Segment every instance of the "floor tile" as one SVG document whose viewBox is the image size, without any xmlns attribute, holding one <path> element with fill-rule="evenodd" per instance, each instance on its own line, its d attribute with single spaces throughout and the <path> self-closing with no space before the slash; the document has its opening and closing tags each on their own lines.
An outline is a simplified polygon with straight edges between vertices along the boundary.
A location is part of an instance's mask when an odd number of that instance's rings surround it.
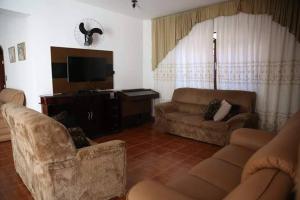
<svg viewBox="0 0 300 200">
<path fill-rule="evenodd" d="M 127 150 L 127 189 L 129 189 L 138 182 L 145 179 L 153 179 L 163 183 L 167 183 L 185 174 L 194 166 L 202 160 L 209 157 L 221 148 L 220 147 L 180 137 L 173 135 L 160 132 L 152 128 L 152 124 L 146 124 L 141 126 L 124 130 L 119 133 L 108 135 L 95 139 L 96 142 L 100 143 L 116 139 L 125 141 Z M 0 142 L 0 200 L 32 200 L 30 193 L 22 182 L 22 181 L 15 171 L 13 160 L 11 144 L 10 142 Z M 112 200 L 125 200 L 125 196 L 124 198 L 116 198 Z"/>
</svg>

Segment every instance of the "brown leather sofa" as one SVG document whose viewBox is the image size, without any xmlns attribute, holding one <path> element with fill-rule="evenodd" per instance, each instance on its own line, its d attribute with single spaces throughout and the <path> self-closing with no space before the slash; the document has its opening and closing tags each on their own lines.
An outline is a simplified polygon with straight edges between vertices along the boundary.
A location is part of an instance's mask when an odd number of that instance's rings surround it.
<svg viewBox="0 0 300 200">
<path fill-rule="evenodd" d="M 257 114 L 255 112 L 256 95 L 254 92 L 222 90 L 215 90 L 188 88 L 181 88 L 174 91 L 171 102 L 162 103 L 155 106 L 155 114 L 156 126 L 161 130 L 173 134 L 205 142 L 222 146 L 228 143 L 232 131 L 239 128 L 257 128 L 258 118 Z M 240 114 L 234 116 L 226 121 L 215 122 L 214 120 L 208 121 L 204 120 L 204 113 L 209 103 L 212 99 L 226 100 L 232 104 L 240 105 Z"/>
<path fill-rule="evenodd" d="M 184 176 L 170 182 L 166 185 L 150 180 L 141 182 L 136 185 L 129 191 L 127 199 L 130 200 L 216 200 L 220 199 L 233 200 L 281 200 L 288 199 L 294 186 L 297 164 L 297 155 L 299 146 L 300 136 L 299 132 L 300 128 L 300 111 L 291 117 L 277 135 L 259 130 L 243 128 L 235 131 L 232 135 L 230 140 L 230 144 L 220 150 L 211 157 L 201 162 L 195 166 Z"/>
<path fill-rule="evenodd" d="M 4 104 L 11 102 L 19 105 L 24 105 L 25 103 L 25 95 L 23 91 L 9 88 L 5 88 L 7 89 L 3 89 L 0 93 L 0 107 Z M 0 142 L 10 140 L 10 132 L 7 124 L 3 118 L 3 117 L 0 113 Z"/>
<path fill-rule="evenodd" d="M 76 149 L 72 139 L 68 131 L 62 124 L 47 116 L 25 107 L 15 104 L 9 103 L 2 106 L 2 114 L 7 121 L 11 130 L 11 140 L 15 167 L 17 172 L 35 200 L 107 200 L 117 196 L 123 196 L 125 192 L 126 178 L 126 153 L 124 141 L 115 140 L 99 144 L 94 143 L 84 148 Z"/>
</svg>

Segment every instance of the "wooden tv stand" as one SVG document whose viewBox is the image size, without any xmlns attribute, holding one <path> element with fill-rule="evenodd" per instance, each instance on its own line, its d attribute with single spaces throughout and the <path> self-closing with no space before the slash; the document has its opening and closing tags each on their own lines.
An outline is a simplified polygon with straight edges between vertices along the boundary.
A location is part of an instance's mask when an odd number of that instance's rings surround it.
<svg viewBox="0 0 300 200">
<path fill-rule="evenodd" d="M 73 93 L 67 93 L 41 96 L 41 104 L 43 113 L 49 116 L 53 116 L 63 111 L 67 111 L 70 115 L 76 119 L 76 124 L 83 129 L 88 136 L 92 138 L 108 133 L 120 131 L 122 128 L 137 125 L 146 122 L 152 119 L 152 100 L 159 97 L 158 93 L 152 90 L 142 89 L 137 89 L 133 90 L 116 91 L 110 90 L 92 90 Z"/>
</svg>

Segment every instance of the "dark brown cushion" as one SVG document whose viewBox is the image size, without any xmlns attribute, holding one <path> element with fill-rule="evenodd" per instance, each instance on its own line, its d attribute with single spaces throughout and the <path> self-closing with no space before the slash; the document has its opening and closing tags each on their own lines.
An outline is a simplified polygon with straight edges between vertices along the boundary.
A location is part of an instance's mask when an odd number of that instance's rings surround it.
<svg viewBox="0 0 300 200">
<path fill-rule="evenodd" d="M 230 110 L 230 111 L 222 121 L 226 121 L 238 114 L 240 113 L 240 106 L 236 104 L 232 104 L 232 106 Z"/>
<path fill-rule="evenodd" d="M 220 107 L 221 105 L 221 101 L 217 99 L 215 99 L 211 101 L 210 102 L 205 113 L 204 114 L 204 119 L 207 120 L 212 120 L 214 116 Z"/>
<path fill-rule="evenodd" d="M 77 149 L 82 148 L 88 146 L 90 146 L 90 144 L 86 137 L 84 132 L 83 131 L 80 127 L 75 127 L 73 128 L 68 128 L 69 133 L 71 136 L 75 146 L 76 146 Z"/>
</svg>

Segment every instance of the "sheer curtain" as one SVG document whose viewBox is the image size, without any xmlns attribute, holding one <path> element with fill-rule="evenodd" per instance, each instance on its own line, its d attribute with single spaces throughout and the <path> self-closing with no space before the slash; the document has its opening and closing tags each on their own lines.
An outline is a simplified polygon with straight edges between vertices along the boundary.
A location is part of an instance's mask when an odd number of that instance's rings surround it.
<svg viewBox="0 0 300 200">
<path fill-rule="evenodd" d="M 230 89 L 254 91 L 257 93 L 256 109 L 260 117 L 260 123 L 262 129 L 273 130 L 279 129 L 289 116 L 300 109 L 300 46 L 294 35 L 290 34 L 287 28 L 273 22 L 271 16 L 265 15 L 253 15 L 241 13 L 237 15 L 228 17 L 219 17 L 214 20 L 215 31 L 217 32 L 217 89 Z"/>
<path fill-rule="evenodd" d="M 173 50 L 169 52 L 165 59 L 158 65 L 154 72 L 154 88 L 159 91 L 161 96 L 160 101 L 167 101 L 171 99 L 173 92 L 175 88 L 183 87 L 204 88 L 208 88 L 212 89 L 214 80 L 213 73 L 213 64 L 214 60 L 213 55 L 213 20 L 208 20 L 194 26 L 191 32 L 179 42 Z"/>
</svg>

